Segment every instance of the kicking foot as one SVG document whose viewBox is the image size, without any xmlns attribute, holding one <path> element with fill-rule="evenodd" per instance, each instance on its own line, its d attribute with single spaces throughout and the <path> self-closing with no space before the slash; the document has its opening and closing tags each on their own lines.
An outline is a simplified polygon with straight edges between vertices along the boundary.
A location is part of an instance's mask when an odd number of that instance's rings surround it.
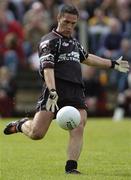
<svg viewBox="0 0 131 180">
<path fill-rule="evenodd" d="M 5 129 L 4 130 L 4 134 L 8 135 L 20 132 L 22 132 L 21 129 L 21 125 L 25 122 L 29 120 L 27 117 L 22 119 L 21 119 L 17 121 L 11 122 L 8 124 L 7 125 Z"/>
</svg>

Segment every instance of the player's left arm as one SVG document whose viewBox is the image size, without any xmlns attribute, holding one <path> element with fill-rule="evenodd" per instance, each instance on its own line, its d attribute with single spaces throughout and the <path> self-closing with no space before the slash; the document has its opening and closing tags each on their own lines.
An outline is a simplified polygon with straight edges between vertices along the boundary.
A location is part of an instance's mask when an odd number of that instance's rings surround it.
<svg viewBox="0 0 131 180">
<path fill-rule="evenodd" d="M 122 55 L 119 59 L 115 60 L 112 60 L 104 58 L 102 58 L 98 56 L 92 54 L 88 54 L 88 56 L 82 63 L 87 65 L 101 68 L 108 68 L 106 69 L 112 68 L 118 71 L 126 73 L 127 72 L 128 72 L 130 67 L 128 61 L 126 60 L 122 60 Z"/>
</svg>

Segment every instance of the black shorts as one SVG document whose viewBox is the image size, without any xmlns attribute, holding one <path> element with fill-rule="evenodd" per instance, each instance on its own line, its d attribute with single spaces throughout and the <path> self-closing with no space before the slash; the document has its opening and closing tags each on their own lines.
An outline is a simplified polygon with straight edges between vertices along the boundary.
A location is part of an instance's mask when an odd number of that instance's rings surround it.
<svg viewBox="0 0 131 180">
<path fill-rule="evenodd" d="M 87 108 L 85 104 L 85 98 L 83 86 L 79 84 L 77 84 L 70 82 L 58 79 L 56 79 L 56 87 L 58 95 L 58 105 L 59 109 L 65 106 L 73 106 L 80 109 L 86 109 L 87 111 Z M 45 88 L 42 93 L 42 94 L 38 100 L 36 108 L 36 111 L 46 110 L 45 106 L 48 98 L 49 92 L 48 88 L 46 86 Z"/>
</svg>

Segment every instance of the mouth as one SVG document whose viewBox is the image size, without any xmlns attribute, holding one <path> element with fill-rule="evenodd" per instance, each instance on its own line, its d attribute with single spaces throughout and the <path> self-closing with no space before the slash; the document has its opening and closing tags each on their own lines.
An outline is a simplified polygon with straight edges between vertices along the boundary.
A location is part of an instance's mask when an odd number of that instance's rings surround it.
<svg viewBox="0 0 131 180">
<path fill-rule="evenodd" d="M 66 30 L 65 33 L 67 34 L 71 34 L 72 31 L 70 30 Z"/>
<path fill-rule="evenodd" d="M 71 31 L 65 31 L 63 34 L 68 37 L 71 36 Z"/>
</svg>

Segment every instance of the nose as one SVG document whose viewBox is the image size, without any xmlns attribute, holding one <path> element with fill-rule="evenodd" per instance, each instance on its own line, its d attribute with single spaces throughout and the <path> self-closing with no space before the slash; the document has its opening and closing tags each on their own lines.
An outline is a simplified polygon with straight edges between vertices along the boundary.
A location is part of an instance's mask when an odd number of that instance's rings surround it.
<svg viewBox="0 0 131 180">
<path fill-rule="evenodd" d="M 71 23 L 70 23 L 66 26 L 68 30 L 72 30 L 73 27 Z"/>
</svg>

